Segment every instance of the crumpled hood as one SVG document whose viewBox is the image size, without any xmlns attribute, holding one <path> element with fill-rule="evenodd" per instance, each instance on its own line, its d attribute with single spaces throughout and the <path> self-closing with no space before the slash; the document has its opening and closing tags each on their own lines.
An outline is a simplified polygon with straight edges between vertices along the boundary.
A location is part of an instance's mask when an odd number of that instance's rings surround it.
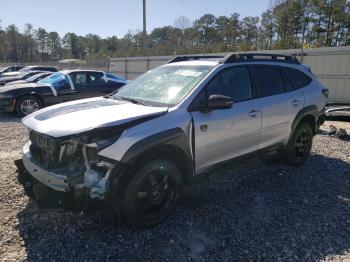
<svg viewBox="0 0 350 262">
<path fill-rule="evenodd" d="M 35 83 L 21 83 L 19 84 L 14 84 L 2 86 L 0 88 L 0 93 L 6 92 L 22 88 L 33 88 L 37 87 L 42 86 L 44 85 L 40 85 Z"/>
<path fill-rule="evenodd" d="M 127 102 L 104 98 L 100 97 L 101 98 L 84 99 L 52 106 L 33 113 L 23 119 L 22 122 L 30 129 L 54 137 L 62 137 L 76 134 L 98 128 L 112 126 L 117 126 L 128 122 L 146 117 L 155 116 L 167 112 L 168 108 L 164 107 L 152 107 L 134 104 Z"/>
</svg>

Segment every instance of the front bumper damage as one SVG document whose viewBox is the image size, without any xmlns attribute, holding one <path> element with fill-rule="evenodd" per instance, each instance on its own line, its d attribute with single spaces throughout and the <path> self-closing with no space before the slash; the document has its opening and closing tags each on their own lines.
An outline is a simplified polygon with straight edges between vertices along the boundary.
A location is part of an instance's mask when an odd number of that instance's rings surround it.
<svg viewBox="0 0 350 262">
<path fill-rule="evenodd" d="M 36 179 L 40 182 L 56 191 L 67 192 L 71 189 L 70 188 L 68 181 L 68 177 L 65 175 L 59 174 L 52 172 L 46 170 L 40 167 L 38 163 L 36 163 L 32 156 L 30 152 L 30 142 L 29 142 L 23 147 L 22 158 L 23 164 L 26 170 Z"/>
<path fill-rule="evenodd" d="M 55 196 L 60 195 L 65 197 L 69 195 L 73 197 L 73 200 L 81 198 L 97 199 L 102 200 L 106 198 L 109 183 L 109 179 L 117 164 L 104 161 L 99 161 L 99 167 L 92 166 L 88 159 L 87 147 L 83 145 L 81 154 L 84 160 L 81 164 L 85 168 L 80 168 L 81 172 L 69 173 L 69 168 L 53 170 L 48 170 L 41 165 L 33 156 L 31 152 L 31 142 L 28 142 L 23 148 L 22 161 L 24 170 L 23 171 L 28 173 L 23 186 L 29 185 L 34 188 L 33 193 L 34 197 L 37 201 L 46 202 L 45 198 L 53 198 L 53 194 L 49 195 L 48 192 L 54 193 Z"/>
</svg>

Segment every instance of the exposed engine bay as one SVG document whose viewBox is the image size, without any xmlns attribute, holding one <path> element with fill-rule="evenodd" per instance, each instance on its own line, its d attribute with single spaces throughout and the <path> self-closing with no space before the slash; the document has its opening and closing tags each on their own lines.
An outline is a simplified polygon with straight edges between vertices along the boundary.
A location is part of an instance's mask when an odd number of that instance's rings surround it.
<svg viewBox="0 0 350 262">
<path fill-rule="evenodd" d="M 98 157 L 98 152 L 118 139 L 123 130 L 117 127 L 110 127 L 108 128 L 98 129 L 74 136 L 59 138 L 55 138 L 30 130 L 30 141 L 28 144 L 31 161 L 38 166 L 35 171 L 24 158 L 24 166 L 34 173 L 34 177 L 47 186 L 59 191 L 67 191 L 79 189 L 85 189 L 91 198 L 104 199 L 108 184 L 109 178 L 116 164 L 103 160 Z M 41 170 L 46 170 L 48 179 L 42 180 L 39 171 L 45 172 Z M 61 177 L 64 187 L 57 187 L 56 185 L 62 183 L 55 181 Z M 40 166 L 43 169 L 38 171 Z M 52 174 L 56 174 L 53 179 Z M 35 172 L 39 173 L 36 177 Z"/>
</svg>

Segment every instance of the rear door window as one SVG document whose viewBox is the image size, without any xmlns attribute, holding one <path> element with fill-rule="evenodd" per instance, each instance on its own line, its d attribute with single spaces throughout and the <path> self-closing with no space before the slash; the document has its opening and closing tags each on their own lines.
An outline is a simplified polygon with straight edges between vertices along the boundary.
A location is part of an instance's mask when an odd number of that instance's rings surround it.
<svg viewBox="0 0 350 262">
<path fill-rule="evenodd" d="M 259 87 L 259 91 L 260 97 L 272 96 L 273 95 L 280 94 L 285 92 L 284 84 L 280 70 L 280 68 L 276 66 L 262 65 L 258 65 L 254 66 L 254 74 L 256 83 Z"/>
<path fill-rule="evenodd" d="M 290 68 L 284 68 L 284 69 L 287 74 L 289 78 L 293 83 L 295 89 L 298 89 L 306 86 L 311 83 L 311 78 L 302 72 L 296 69 Z"/>
<path fill-rule="evenodd" d="M 92 84 L 105 83 L 105 82 L 104 78 L 103 73 L 99 72 L 89 72 L 87 75 L 87 79 L 89 84 Z"/>
<path fill-rule="evenodd" d="M 87 73 L 85 72 L 72 72 L 74 73 L 70 73 L 70 74 L 74 87 L 78 88 L 85 87 L 86 87 L 87 81 Z"/>
</svg>

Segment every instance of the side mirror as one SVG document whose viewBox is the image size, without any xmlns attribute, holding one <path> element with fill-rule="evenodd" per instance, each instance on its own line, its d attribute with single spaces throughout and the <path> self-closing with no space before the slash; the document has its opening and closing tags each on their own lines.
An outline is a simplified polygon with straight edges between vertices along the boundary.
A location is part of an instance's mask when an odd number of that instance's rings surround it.
<svg viewBox="0 0 350 262">
<path fill-rule="evenodd" d="M 208 100 L 208 108 L 209 110 L 218 109 L 226 109 L 231 108 L 233 104 L 233 100 L 230 97 L 222 95 L 217 95 L 213 94 L 215 95 L 211 95 Z"/>
</svg>

